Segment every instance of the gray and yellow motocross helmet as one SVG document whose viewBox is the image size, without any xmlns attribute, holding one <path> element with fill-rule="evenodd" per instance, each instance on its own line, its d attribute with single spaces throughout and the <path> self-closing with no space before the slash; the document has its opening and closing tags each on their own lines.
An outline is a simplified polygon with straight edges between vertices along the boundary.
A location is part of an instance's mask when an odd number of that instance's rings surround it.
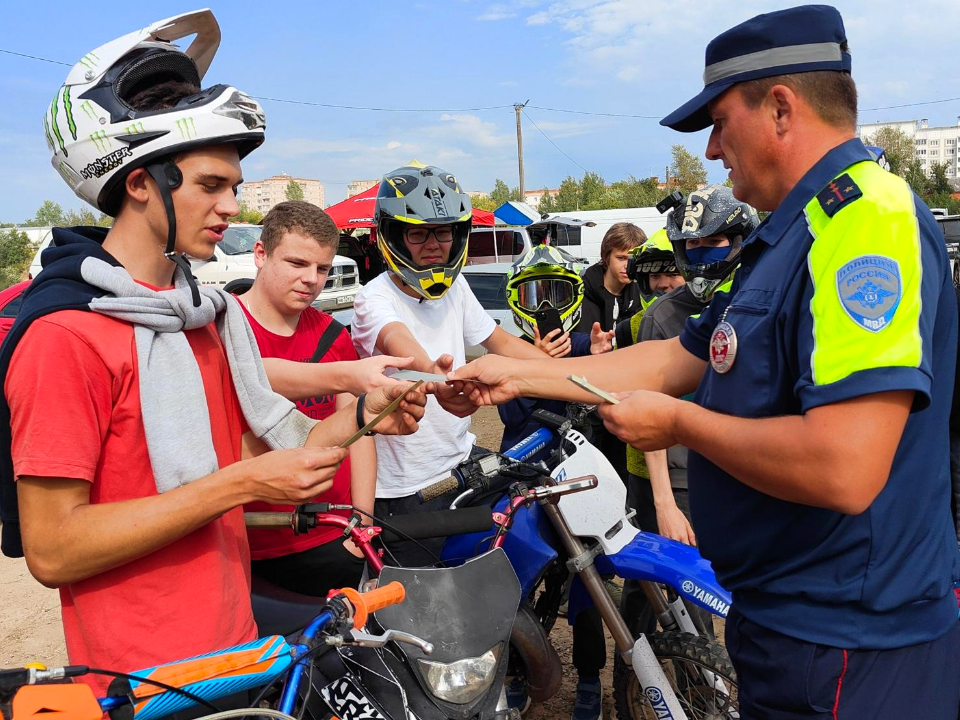
<svg viewBox="0 0 960 720">
<path fill-rule="evenodd" d="M 384 175 L 375 203 L 374 220 L 376 224 L 378 246 L 390 270 L 426 300 L 438 300 L 449 290 L 465 263 L 472 222 L 472 209 L 470 197 L 463 191 L 454 175 L 434 166 L 426 166 L 413 160 L 409 165 L 397 169 Z M 447 262 L 425 266 L 415 265 L 404 242 L 404 232 L 419 225 L 450 225 L 454 230 Z"/>
<path fill-rule="evenodd" d="M 716 184 L 692 192 L 668 214 L 666 225 L 667 235 L 673 246 L 677 268 L 683 276 L 691 293 L 701 301 L 708 301 L 717 289 L 731 278 L 739 264 L 743 242 L 759 224 L 757 212 L 753 207 L 735 198 L 731 189 L 723 185 Z M 718 248 L 699 248 L 686 250 L 687 240 L 709 237 L 722 234 L 729 239 L 729 246 Z"/>
<path fill-rule="evenodd" d="M 531 249 L 512 266 L 506 286 L 507 303 L 512 311 L 515 323 L 527 337 L 533 339 L 536 325 L 535 312 L 553 307 L 559 312 L 563 332 L 569 332 L 578 325 L 581 316 L 584 287 L 579 264 L 566 260 L 556 248 L 544 244 Z"/>
</svg>

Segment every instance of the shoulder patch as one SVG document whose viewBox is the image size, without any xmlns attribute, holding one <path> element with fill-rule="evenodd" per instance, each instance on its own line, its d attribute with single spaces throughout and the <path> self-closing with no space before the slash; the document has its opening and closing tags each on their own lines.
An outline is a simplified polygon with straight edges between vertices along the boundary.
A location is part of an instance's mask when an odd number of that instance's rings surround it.
<svg viewBox="0 0 960 720">
<path fill-rule="evenodd" d="M 836 283 L 839 300 L 847 314 L 858 326 L 875 333 L 879 332 L 888 325 L 898 308 L 902 294 L 902 283 L 898 261 L 880 255 L 866 255 L 855 258 L 836 271 Z"/>
<path fill-rule="evenodd" d="M 833 217 L 839 209 L 861 197 L 863 193 L 859 187 L 848 174 L 844 173 L 830 182 L 818 193 L 817 198 L 823 210 L 828 217 Z"/>
</svg>

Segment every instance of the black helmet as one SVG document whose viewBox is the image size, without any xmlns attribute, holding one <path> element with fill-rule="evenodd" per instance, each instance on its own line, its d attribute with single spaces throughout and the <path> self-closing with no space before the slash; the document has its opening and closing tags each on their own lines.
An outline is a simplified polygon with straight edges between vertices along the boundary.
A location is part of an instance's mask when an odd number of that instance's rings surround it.
<svg viewBox="0 0 960 720">
<path fill-rule="evenodd" d="M 460 272 L 466 260 L 468 240 L 472 224 L 472 209 L 470 197 L 462 191 L 455 176 L 434 166 L 426 166 L 413 160 L 409 165 L 397 169 L 385 175 L 379 187 L 374 213 L 379 247 L 388 266 L 403 282 L 428 301 L 438 299 L 447 292 Z M 402 237 L 405 230 L 424 224 L 453 226 L 453 237 L 447 262 L 422 267 L 413 263 Z"/>
<path fill-rule="evenodd" d="M 736 199 L 730 187 L 717 184 L 690 193 L 667 217 L 666 230 L 673 247 L 677 262 L 677 266 L 695 297 L 704 302 L 710 299 L 717 288 L 730 278 L 739 263 L 743 241 L 759 224 L 758 216 L 753 207 Z M 717 248 L 716 257 L 698 258 L 699 252 L 690 257 L 686 248 L 686 240 L 710 236 L 723 235 L 730 239 L 729 247 Z"/>
</svg>

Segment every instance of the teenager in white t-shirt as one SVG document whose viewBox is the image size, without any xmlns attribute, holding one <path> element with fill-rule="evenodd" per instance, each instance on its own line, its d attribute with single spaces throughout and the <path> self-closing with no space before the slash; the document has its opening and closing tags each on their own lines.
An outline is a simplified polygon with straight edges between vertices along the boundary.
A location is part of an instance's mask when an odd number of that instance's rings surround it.
<svg viewBox="0 0 960 720">
<path fill-rule="evenodd" d="M 468 284 L 458 277 L 465 260 L 472 219 L 471 199 L 461 189 L 455 176 L 438 168 L 414 162 L 385 175 L 380 185 L 375 211 L 379 247 L 390 270 L 364 286 L 356 298 L 352 334 L 361 358 L 379 354 L 414 357 L 413 370 L 443 374 L 465 362 L 465 345 L 482 344 L 489 352 L 520 358 L 543 358 L 542 352 L 499 328 L 475 298 Z M 397 442 L 386 436 L 376 436 L 378 463 L 375 515 L 389 520 L 389 516 L 445 507 L 453 498 L 445 496 L 420 504 L 415 491 L 449 475 L 451 468 L 469 457 L 476 438 L 469 430 L 469 416 L 476 406 L 442 385 L 429 397 L 426 411 L 412 442 Z M 394 543 L 390 548 L 401 565 L 433 565 L 443 540 L 426 543 L 430 553 L 411 543 Z"/>
</svg>

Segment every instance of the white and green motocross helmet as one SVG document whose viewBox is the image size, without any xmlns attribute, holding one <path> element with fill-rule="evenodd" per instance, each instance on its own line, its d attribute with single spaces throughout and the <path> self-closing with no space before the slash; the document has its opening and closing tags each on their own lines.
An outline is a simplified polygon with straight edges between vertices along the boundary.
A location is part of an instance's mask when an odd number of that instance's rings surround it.
<svg viewBox="0 0 960 720">
<path fill-rule="evenodd" d="M 84 55 L 69 73 L 44 114 L 43 125 L 53 167 L 80 198 L 109 215 L 116 215 L 123 196 L 123 180 L 132 170 L 192 149 L 216 144 L 235 143 L 241 159 L 264 141 L 265 115 L 258 102 L 230 85 L 217 84 L 183 99 L 167 110 L 137 111 L 128 102 L 140 91 L 170 80 L 199 86 L 217 51 L 221 37 L 219 26 L 211 10 L 205 9 L 178 15 L 152 24 L 107 43 Z M 189 47 L 183 52 L 173 42 L 195 34 Z"/>
<path fill-rule="evenodd" d="M 540 310 L 555 308 L 559 313 L 564 333 L 573 330 L 580 321 L 584 289 L 580 265 L 565 259 L 556 248 L 545 245 L 533 247 L 512 266 L 506 286 L 507 302 L 513 314 L 514 321 L 526 337 L 533 339 L 536 322 L 533 314 Z"/>
</svg>

